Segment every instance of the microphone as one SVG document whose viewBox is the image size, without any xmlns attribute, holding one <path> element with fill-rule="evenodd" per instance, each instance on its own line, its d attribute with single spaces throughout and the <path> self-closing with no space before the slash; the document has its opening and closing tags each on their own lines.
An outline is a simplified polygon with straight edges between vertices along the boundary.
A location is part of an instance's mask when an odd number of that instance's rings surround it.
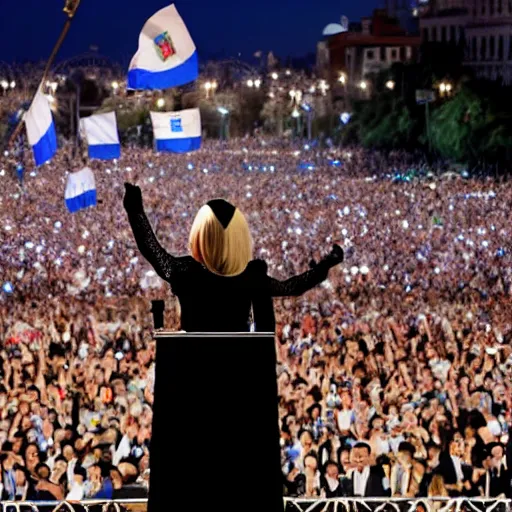
<svg viewBox="0 0 512 512">
<path fill-rule="evenodd" d="M 162 329 L 164 326 L 164 316 L 165 304 L 163 300 L 152 300 L 152 306 L 151 311 L 153 315 L 153 321 L 155 330 Z"/>
</svg>

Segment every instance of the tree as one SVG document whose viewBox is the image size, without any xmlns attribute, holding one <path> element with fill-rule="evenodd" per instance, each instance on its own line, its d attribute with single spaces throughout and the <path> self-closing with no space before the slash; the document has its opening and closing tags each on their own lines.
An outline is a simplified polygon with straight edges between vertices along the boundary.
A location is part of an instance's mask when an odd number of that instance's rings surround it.
<svg viewBox="0 0 512 512">
<path fill-rule="evenodd" d="M 368 147 L 385 149 L 402 148 L 412 148 L 418 145 L 418 136 L 421 130 L 419 121 L 411 112 L 403 100 L 392 91 L 388 91 L 374 96 L 369 100 L 355 103 L 352 119 L 343 132 L 343 139 L 346 143 L 358 140 L 363 146 Z"/>
<path fill-rule="evenodd" d="M 454 97 L 436 109 L 432 117 L 431 130 L 432 141 L 435 150 L 445 157 L 453 159 L 461 163 L 468 163 L 474 165 L 480 162 L 506 162 L 512 155 L 512 109 L 509 105 L 509 97 L 510 91 L 488 82 L 475 82 L 465 84 Z"/>
</svg>

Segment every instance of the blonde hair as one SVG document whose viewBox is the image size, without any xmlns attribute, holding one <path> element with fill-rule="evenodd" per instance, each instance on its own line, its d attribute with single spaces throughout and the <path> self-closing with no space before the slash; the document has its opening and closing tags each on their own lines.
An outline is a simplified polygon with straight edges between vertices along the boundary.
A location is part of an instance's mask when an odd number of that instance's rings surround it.
<svg viewBox="0 0 512 512">
<path fill-rule="evenodd" d="M 448 492 L 446 489 L 443 476 L 436 473 L 433 477 L 431 482 L 428 488 L 428 497 L 445 497 L 449 496 Z"/>
<path fill-rule="evenodd" d="M 195 260 L 203 264 L 210 271 L 221 276 L 236 276 L 243 272 L 252 258 L 253 244 L 248 224 L 242 212 L 237 208 L 228 226 L 225 230 L 209 205 L 204 205 L 198 212 L 192 226 L 189 239 L 189 245 L 191 253 Z"/>
</svg>

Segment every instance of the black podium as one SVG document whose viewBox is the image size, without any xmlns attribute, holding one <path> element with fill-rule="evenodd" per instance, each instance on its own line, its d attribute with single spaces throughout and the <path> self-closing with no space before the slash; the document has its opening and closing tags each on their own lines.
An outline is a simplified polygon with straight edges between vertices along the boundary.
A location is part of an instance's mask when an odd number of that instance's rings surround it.
<svg viewBox="0 0 512 512">
<path fill-rule="evenodd" d="M 157 343 L 156 357 L 153 428 L 150 451 L 150 486 L 148 512 L 155 512 L 218 510 L 222 512 L 283 512 L 283 484 L 280 457 L 275 339 L 273 333 L 194 333 L 157 331 L 154 335 Z"/>
</svg>

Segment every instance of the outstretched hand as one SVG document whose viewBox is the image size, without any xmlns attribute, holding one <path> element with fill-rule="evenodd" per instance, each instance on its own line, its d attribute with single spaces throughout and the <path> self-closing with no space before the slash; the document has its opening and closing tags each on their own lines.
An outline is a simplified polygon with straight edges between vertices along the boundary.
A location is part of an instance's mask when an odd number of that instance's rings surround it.
<svg viewBox="0 0 512 512">
<path fill-rule="evenodd" d="M 127 210 L 138 209 L 142 209 L 143 205 L 142 199 L 142 195 L 140 187 L 129 183 L 125 182 L 125 193 L 123 203 L 125 209 Z"/>
<path fill-rule="evenodd" d="M 344 252 L 342 248 L 338 244 L 334 244 L 330 253 L 321 260 L 319 264 L 327 266 L 329 268 L 336 266 L 344 261 Z M 318 265 L 315 260 L 310 260 L 310 267 L 313 268 Z"/>
</svg>

